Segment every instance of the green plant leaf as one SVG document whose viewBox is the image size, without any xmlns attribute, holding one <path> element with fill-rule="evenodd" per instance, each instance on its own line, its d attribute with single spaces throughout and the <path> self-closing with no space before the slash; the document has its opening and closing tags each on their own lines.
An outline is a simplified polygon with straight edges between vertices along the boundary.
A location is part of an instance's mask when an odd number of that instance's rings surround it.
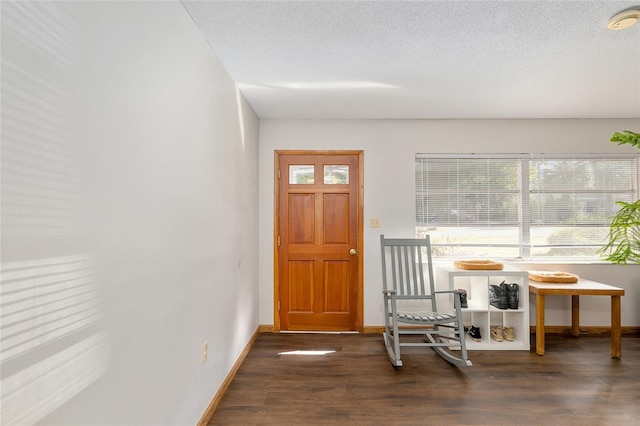
<svg viewBox="0 0 640 426">
<path fill-rule="evenodd" d="M 632 203 L 617 202 L 621 207 L 611 221 L 607 244 L 597 252 L 604 256 L 606 260 L 616 264 L 640 263 L 640 199 Z"/>
<path fill-rule="evenodd" d="M 630 131 L 626 130 L 622 132 L 615 132 L 611 137 L 610 141 L 619 144 L 617 145 L 628 144 L 637 147 L 640 151 L 640 134 Z"/>
<path fill-rule="evenodd" d="M 637 200 L 633 203 L 617 202 L 621 207 L 614 217 L 610 225 L 608 237 L 608 242 L 597 252 L 607 260 L 613 263 L 619 264 L 634 263 L 640 263 L 640 200 Z M 613 133 L 610 141 L 619 145 L 628 144 L 637 147 L 640 151 L 640 134 L 627 130 Z"/>
</svg>

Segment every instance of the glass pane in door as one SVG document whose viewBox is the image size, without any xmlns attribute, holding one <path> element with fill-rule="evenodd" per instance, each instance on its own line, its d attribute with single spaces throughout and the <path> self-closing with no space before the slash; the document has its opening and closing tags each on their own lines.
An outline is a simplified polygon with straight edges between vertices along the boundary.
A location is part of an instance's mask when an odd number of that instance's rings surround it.
<svg viewBox="0 0 640 426">
<path fill-rule="evenodd" d="M 314 165 L 289 165 L 289 184 L 314 184 Z"/>
<path fill-rule="evenodd" d="M 324 165 L 324 184 L 349 184 L 349 165 Z"/>
</svg>

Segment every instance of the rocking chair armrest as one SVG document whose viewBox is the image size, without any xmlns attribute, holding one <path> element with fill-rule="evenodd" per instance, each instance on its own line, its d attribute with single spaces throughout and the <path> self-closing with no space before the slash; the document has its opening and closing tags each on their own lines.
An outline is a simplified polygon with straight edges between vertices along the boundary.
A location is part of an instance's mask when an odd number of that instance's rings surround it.
<svg viewBox="0 0 640 426">
<path fill-rule="evenodd" d="M 434 291 L 433 295 L 434 294 L 441 294 L 456 293 L 460 293 L 460 291 L 456 289 L 452 290 L 448 290 Z"/>
<path fill-rule="evenodd" d="M 454 289 L 452 290 L 451 290 L 434 291 L 433 294 L 453 294 L 454 296 L 454 300 L 456 301 L 455 306 L 459 303 L 462 292 L 458 289 Z M 457 305 L 456 307 L 456 311 L 458 309 Z"/>
<path fill-rule="evenodd" d="M 388 296 L 389 295 L 396 294 L 396 290 L 390 289 L 388 290 L 382 290 L 382 292 L 383 294 Z"/>
</svg>

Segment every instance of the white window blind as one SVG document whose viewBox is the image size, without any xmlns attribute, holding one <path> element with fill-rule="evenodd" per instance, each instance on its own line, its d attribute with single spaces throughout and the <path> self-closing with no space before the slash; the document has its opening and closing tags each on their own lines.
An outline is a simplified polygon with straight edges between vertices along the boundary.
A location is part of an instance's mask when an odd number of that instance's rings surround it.
<svg viewBox="0 0 640 426">
<path fill-rule="evenodd" d="M 618 209 L 615 201 L 632 201 L 638 198 L 638 156 L 554 156 L 543 155 L 473 156 L 420 155 L 416 155 L 416 224 L 418 236 L 429 233 L 436 248 L 435 255 L 463 257 L 485 256 L 507 258 L 556 257 L 595 257 L 597 249 L 603 245 L 611 217 Z"/>
</svg>

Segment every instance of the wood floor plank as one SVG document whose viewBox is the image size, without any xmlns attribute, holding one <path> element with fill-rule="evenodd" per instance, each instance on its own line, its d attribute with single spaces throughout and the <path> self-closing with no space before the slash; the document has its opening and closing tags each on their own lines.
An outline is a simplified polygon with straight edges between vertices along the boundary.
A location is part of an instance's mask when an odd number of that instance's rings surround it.
<svg viewBox="0 0 640 426">
<path fill-rule="evenodd" d="M 262 333 L 257 339 L 209 423 L 215 425 L 391 425 L 511 424 L 636 425 L 640 416 L 640 335 L 622 336 L 622 359 L 610 358 L 609 336 L 582 336 L 578 338 L 559 335 L 547 335 L 545 356 L 539 356 L 532 351 L 470 351 L 473 368 L 452 367 L 428 348 L 407 348 L 403 353 L 404 367 L 396 369 L 389 363 L 381 334 L 284 334 Z M 330 350 L 334 352 L 323 355 L 283 355 L 279 353 L 297 350 Z"/>
</svg>

